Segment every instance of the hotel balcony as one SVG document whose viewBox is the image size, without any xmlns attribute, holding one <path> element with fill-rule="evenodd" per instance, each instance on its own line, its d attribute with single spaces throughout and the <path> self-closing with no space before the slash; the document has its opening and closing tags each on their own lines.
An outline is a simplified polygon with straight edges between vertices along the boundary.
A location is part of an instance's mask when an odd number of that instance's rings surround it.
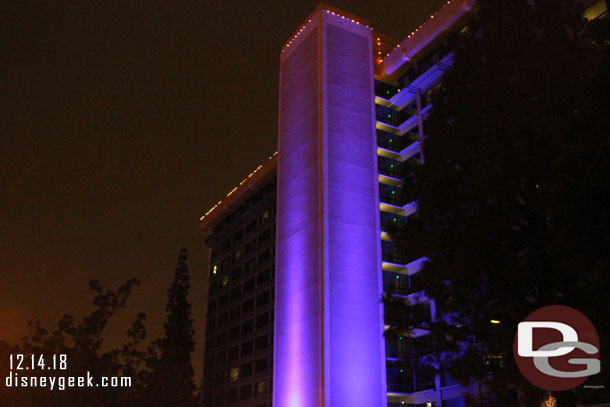
<svg viewBox="0 0 610 407">
<path fill-rule="evenodd" d="M 398 153 L 402 152 L 404 149 L 417 142 L 418 138 L 418 134 L 415 132 L 408 132 L 404 135 L 398 135 L 381 130 L 377 130 L 377 143 L 378 147 L 389 150 L 393 152 Z"/>
</svg>

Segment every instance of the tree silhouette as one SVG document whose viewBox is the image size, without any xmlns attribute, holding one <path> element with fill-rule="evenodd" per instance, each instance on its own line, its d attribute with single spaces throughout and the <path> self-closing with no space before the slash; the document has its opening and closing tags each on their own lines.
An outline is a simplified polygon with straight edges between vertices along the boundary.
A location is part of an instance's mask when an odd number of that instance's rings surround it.
<svg viewBox="0 0 610 407">
<path fill-rule="evenodd" d="M 148 402 L 148 406 L 168 407 L 172 406 L 191 407 L 195 405 L 195 387 L 193 379 L 194 373 L 191 361 L 191 355 L 194 350 L 194 334 L 193 321 L 191 315 L 191 306 L 188 300 L 188 295 L 190 287 L 190 276 L 187 264 L 187 251 L 184 247 L 179 254 L 173 282 L 167 293 L 167 304 L 166 308 L 167 320 L 164 326 L 165 336 L 156 342 L 157 355 L 151 363 L 153 367 Z"/>
</svg>

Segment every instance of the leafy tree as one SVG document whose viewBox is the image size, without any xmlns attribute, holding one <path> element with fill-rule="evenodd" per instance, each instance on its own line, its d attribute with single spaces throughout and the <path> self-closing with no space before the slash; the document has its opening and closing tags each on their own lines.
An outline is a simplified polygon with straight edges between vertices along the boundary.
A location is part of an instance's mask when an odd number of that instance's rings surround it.
<svg viewBox="0 0 610 407">
<path fill-rule="evenodd" d="M 195 388 L 193 379 L 194 373 L 191 361 L 191 355 L 194 350 L 194 334 L 193 321 L 191 315 L 191 306 L 188 300 L 188 294 L 190 287 L 190 276 L 187 264 L 187 250 L 183 248 L 179 254 L 173 282 L 167 293 L 167 320 L 164 326 L 165 336 L 154 344 L 155 355 L 151 361 L 152 373 L 149 384 L 150 389 L 147 406 L 171 407 L 175 406 L 190 407 L 196 405 Z"/>
<path fill-rule="evenodd" d="M 67 370 L 13 371 L 28 376 L 87 376 L 87 371 L 98 380 L 102 376 L 132 376 L 132 388 L 110 390 L 99 388 L 67 388 L 64 392 L 47 388 L 25 388 L 0 386 L 0 398 L 2 406 L 11 407 L 30 406 L 34 407 L 75 406 L 132 406 L 141 390 L 135 373 L 139 371 L 144 362 L 139 344 L 145 337 L 146 333 L 143 323 L 145 318 L 144 314 L 140 314 L 127 334 L 128 341 L 123 347 L 106 351 L 102 350 L 102 335 L 111 317 L 124 307 L 131 292 L 140 282 L 135 279 L 130 279 L 115 291 L 104 289 L 98 281 L 91 281 L 88 285 L 95 295 L 93 301 L 94 309 L 77 325 L 71 315 L 64 315 L 54 330 L 50 332 L 42 327 L 39 322 L 29 322 L 30 333 L 17 345 L 12 346 L 0 340 L 1 377 L 9 376 L 8 365 L 9 355 L 23 354 L 27 356 L 32 355 L 44 355 L 48 367 L 53 355 L 67 354 Z"/>
<path fill-rule="evenodd" d="M 518 387 L 524 404 L 537 407 L 547 394 L 528 383 L 517 370 L 511 351 L 517 324 L 537 308 L 558 303 L 574 307 L 589 317 L 600 333 L 602 366 L 610 366 L 610 337 L 610 302 L 606 299 L 610 288 L 610 134 L 610 38 L 607 20 L 583 21 L 576 0 L 479 0 L 479 10 L 456 53 L 455 64 L 432 99 L 434 109 L 425 126 L 430 136 L 424 142 L 425 163 L 417 172 L 416 190 L 420 197 L 417 217 L 423 225 L 422 242 L 430 255 L 419 280 L 425 293 L 435 299 L 441 318 L 427 326 L 437 343 L 437 352 L 430 364 L 448 366 L 450 375 L 466 384 L 472 378 L 485 383 L 494 395 L 493 406 L 514 405 L 513 401 L 502 399 L 508 387 Z M 594 402 L 601 393 L 579 388 L 574 391 L 554 393 L 560 407 L 576 405 L 576 401 Z M 607 367 L 600 375 L 592 376 L 586 384 L 610 384 Z M 404 310 L 394 311 L 395 332 L 414 328 L 395 316 Z M 412 237 L 404 236 L 404 240 L 413 243 Z"/>
</svg>

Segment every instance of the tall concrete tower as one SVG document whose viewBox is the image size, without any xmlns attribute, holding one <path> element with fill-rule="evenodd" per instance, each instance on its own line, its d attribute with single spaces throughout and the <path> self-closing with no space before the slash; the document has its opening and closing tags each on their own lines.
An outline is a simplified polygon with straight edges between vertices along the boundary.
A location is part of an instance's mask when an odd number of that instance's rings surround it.
<svg viewBox="0 0 610 407">
<path fill-rule="evenodd" d="M 310 17 L 285 47 L 281 55 L 280 82 L 278 186 L 273 406 L 280 407 L 381 407 L 386 405 L 385 364 L 381 301 L 382 285 L 377 157 L 376 151 L 372 30 L 365 22 L 338 10 L 322 5 Z"/>
</svg>

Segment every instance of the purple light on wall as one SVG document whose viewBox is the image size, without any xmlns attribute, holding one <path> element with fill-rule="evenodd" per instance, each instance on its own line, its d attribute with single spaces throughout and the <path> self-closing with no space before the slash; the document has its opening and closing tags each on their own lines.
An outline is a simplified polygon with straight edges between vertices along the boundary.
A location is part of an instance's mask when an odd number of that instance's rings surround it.
<svg viewBox="0 0 610 407">
<path fill-rule="evenodd" d="M 382 291 L 377 163 L 374 112 L 372 41 L 370 29 L 340 16 L 318 11 L 304 30 L 281 55 L 276 269 L 274 371 L 273 404 L 277 407 L 380 407 L 386 405 L 385 376 L 385 355 L 381 306 Z"/>
</svg>

